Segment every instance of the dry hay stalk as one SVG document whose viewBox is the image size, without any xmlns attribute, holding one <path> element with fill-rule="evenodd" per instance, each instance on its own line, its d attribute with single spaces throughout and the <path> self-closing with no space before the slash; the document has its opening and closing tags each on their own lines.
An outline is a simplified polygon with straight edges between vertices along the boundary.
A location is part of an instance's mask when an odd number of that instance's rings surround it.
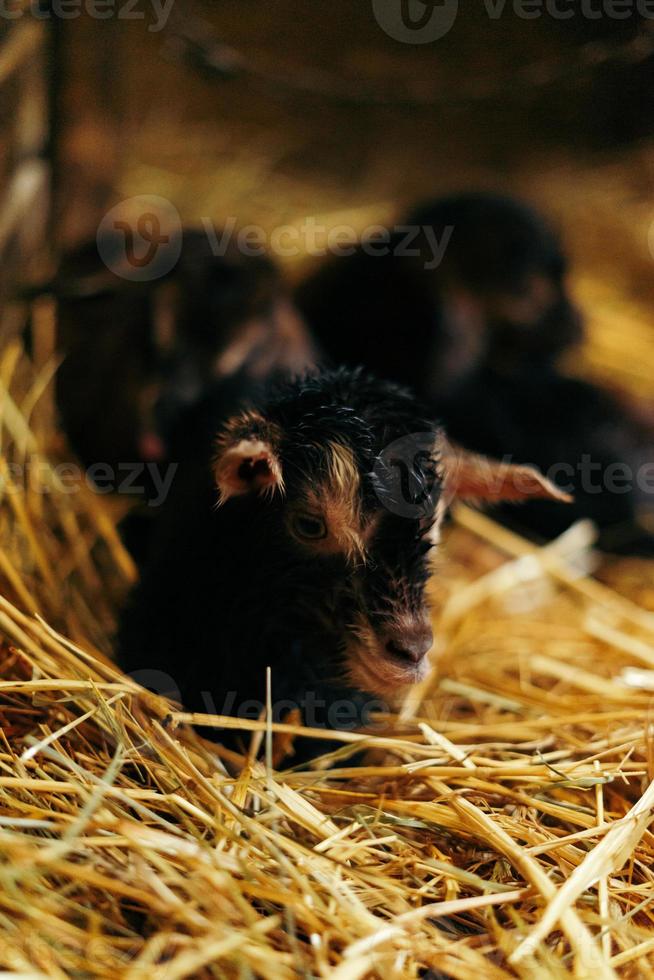
<svg viewBox="0 0 654 980">
<path fill-rule="evenodd" d="M 386 717 L 372 733 L 334 733 L 342 747 L 331 755 L 331 769 L 316 765 L 279 772 L 228 752 L 194 734 L 188 716 L 120 674 L 105 656 L 115 608 L 132 569 L 99 502 L 88 492 L 65 494 L 29 426 L 22 408 L 36 408 L 35 381 L 14 349 L 0 361 L 3 472 L 37 454 L 49 492 L 38 495 L 15 476 L 3 487 L 0 618 L 0 969 L 33 976 L 261 978 L 328 977 L 344 980 L 419 977 L 425 969 L 457 978 L 650 976 L 654 967 L 654 838 L 649 828 L 654 802 L 650 694 L 621 681 L 623 669 L 650 663 L 654 646 L 650 616 L 626 598 L 574 570 L 570 554 L 590 543 L 584 527 L 550 549 L 535 549 L 479 515 L 462 511 L 448 541 L 449 559 L 434 583 L 439 655 L 434 677 L 400 717 Z M 203 723 L 266 734 L 267 723 L 203 716 Z M 351 760 L 364 746 L 374 750 L 361 766 Z M 302 729 L 290 724 L 273 726 L 288 736 Z"/>
</svg>

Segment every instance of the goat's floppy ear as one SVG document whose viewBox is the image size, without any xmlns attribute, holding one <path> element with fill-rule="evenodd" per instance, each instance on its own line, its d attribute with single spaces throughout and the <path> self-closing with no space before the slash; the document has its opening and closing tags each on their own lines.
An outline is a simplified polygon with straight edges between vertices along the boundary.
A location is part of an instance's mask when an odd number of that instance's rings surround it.
<svg viewBox="0 0 654 980">
<path fill-rule="evenodd" d="M 559 488 L 536 469 L 528 466 L 511 464 L 472 453 L 458 446 L 449 443 L 445 436 L 440 436 L 440 454 L 444 487 L 447 497 L 489 502 L 510 501 L 518 502 L 538 498 L 570 503 L 574 498 Z"/>
<path fill-rule="evenodd" d="M 272 495 L 275 491 L 283 492 L 284 486 L 282 471 L 272 428 L 256 415 L 249 414 L 230 420 L 218 440 L 213 470 L 219 493 L 219 503 L 223 504 L 231 497 L 253 492 Z"/>
</svg>

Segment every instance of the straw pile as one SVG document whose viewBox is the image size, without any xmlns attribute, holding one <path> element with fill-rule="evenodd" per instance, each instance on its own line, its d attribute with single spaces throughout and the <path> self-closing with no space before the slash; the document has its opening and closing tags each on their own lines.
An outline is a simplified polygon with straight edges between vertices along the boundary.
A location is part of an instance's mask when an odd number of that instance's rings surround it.
<svg viewBox="0 0 654 980">
<path fill-rule="evenodd" d="M 87 490 L 69 493 L 39 447 L 56 445 L 40 414 L 49 372 L 31 378 L 15 347 L 0 362 L 2 469 L 0 562 L 0 968 L 30 976 L 255 978 L 331 977 L 340 980 L 450 976 L 459 978 L 651 976 L 654 966 L 654 838 L 648 828 L 654 807 L 654 748 L 649 713 L 654 674 L 654 615 L 583 572 L 591 536 L 583 524 L 551 547 L 536 551 L 474 511 L 459 511 L 434 588 L 439 645 L 436 671 L 399 717 L 386 718 L 373 735 L 346 733 L 329 770 L 316 765 L 278 773 L 259 761 L 231 757 L 197 736 L 176 707 L 119 674 L 105 655 L 116 606 L 134 572 L 99 499 Z M 250 723 L 255 743 L 270 736 L 264 721 Z M 364 767 L 350 764 L 363 745 L 371 750 Z M 38 463 L 42 487 L 24 478 Z M 625 582 L 644 583 L 631 564 Z M 620 569 L 612 569 L 612 585 L 621 589 Z"/>
</svg>

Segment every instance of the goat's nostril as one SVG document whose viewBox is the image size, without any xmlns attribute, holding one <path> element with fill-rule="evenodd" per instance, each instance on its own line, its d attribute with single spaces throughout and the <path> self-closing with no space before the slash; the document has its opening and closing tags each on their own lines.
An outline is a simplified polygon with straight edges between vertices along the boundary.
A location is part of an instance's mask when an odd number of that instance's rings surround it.
<svg viewBox="0 0 654 980">
<path fill-rule="evenodd" d="M 386 642 L 386 651 L 394 657 L 398 659 L 408 659 L 407 655 L 404 650 L 400 644 L 392 640 Z"/>
<path fill-rule="evenodd" d="M 418 636 L 405 636 L 400 639 L 391 639 L 386 642 L 386 650 L 394 659 L 416 664 L 421 662 L 429 650 L 432 644 L 432 638 L 431 634 L 421 632 Z"/>
</svg>

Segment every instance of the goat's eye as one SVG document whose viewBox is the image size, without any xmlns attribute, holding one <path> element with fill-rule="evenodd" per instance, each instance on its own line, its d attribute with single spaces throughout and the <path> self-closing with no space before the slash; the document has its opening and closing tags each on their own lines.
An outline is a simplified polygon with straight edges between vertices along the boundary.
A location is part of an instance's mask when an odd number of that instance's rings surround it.
<svg viewBox="0 0 654 980">
<path fill-rule="evenodd" d="M 301 538 L 309 540 L 317 540 L 324 539 L 327 535 L 327 528 L 325 523 L 322 518 L 312 515 L 306 514 L 296 515 L 293 521 L 293 529 L 297 535 Z"/>
</svg>

